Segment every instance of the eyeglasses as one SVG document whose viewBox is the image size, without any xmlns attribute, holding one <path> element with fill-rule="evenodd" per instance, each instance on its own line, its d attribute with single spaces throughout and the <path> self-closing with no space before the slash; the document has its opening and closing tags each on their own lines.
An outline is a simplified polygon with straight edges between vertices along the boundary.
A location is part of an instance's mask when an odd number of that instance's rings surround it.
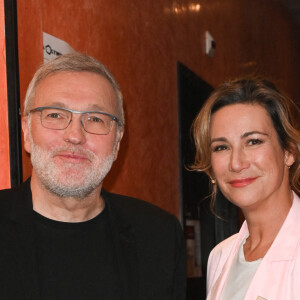
<svg viewBox="0 0 300 300">
<path fill-rule="evenodd" d="M 77 114 L 81 114 L 81 123 L 85 131 L 92 134 L 103 135 L 108 135 L 112 127 L 114 121 L 120 126 L 120 122 L 118 118 L 110 114 L 104 112 L 94 111 L 77 111 L 64 108 L 47 106 L 45 107 L 40 107 L 30 110 L 30 113 L 40 112 L 40 118 L 42 126 L 49 129 L 59 130 L 63 130 L 67 128 L 71 122 L 73 113 Z"/>
</svg>

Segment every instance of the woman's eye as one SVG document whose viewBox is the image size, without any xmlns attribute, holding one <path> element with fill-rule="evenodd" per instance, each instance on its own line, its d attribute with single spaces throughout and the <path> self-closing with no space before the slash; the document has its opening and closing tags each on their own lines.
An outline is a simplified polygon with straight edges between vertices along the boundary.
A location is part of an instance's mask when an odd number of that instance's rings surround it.
<svg viewBox="0 0 300 300">
<path fill-rule="evenodd" d="M 213 152 L 217 152 L 222 151 L 227 149 L 229 148 L 225 145 L 220 145 L 213 147 Z"/>
<path fill-rule="evenodd" d="M 249 145 L 258 145 L 264 142 L 259 139 L 250 139 L 248 142 Z"/>
</svg>

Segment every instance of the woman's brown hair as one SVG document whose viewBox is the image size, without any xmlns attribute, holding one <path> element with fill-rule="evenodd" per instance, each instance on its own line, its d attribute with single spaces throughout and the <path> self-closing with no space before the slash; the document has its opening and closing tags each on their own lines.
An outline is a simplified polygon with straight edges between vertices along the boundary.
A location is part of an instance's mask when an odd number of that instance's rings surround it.
<svg viewBox="0 0 300 300">
<path fill-rule="evenodd" d="M 299 107 L 289 98 L 280 93 L 273 83 L 263 78 L 257 77 L 244 77 L 225 82 L 218 87 L 209 97 L 195 119 L 192 126 L 193 137 L 195 143 L 196 153 L 194 162 L 190 169 L 195 171 L 204 172 L 213 180 L 213 173 L 211 163 L 210 128 L 212 115 L 221 108 L 228 105 L 239 104 L 252 104 L 260 105 L 266 109 L 271 119 L 277 134 L 278 140 L 282 148 L 292 153 L 295 157 L 295 162 L 290 168 L 289 176 L 291 188 L 298 194 L 300 193 L 300 137 L 299 124 L 296 119 L 299 115 Z M 212 195 L 211 208 L 213 209 L 215 201 L 217 189 L 217 185 L 212 183 Z"/>
</svg>

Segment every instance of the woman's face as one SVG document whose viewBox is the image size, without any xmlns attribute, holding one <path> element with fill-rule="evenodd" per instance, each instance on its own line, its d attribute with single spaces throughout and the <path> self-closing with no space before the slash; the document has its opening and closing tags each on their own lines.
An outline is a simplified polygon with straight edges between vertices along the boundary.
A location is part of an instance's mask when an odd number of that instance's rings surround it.
<svg viewBox="0 0 300 300">
<path fill-rule="evenodd" d="M 271 119 L 266 110 L 261 105 L 241 104 L 234 104 L 223 107 L 213 114 L 211 126 L 211 155 L 212 169 L 218 185 L 226 198 L 238 206 L 243 209 L 252 209 L 263 203 L 276 197 L 281 197 L 289 195 L 289 179 L 288 168 L 294 161 L 293 155 L 281 148 Z"/>
</svg>

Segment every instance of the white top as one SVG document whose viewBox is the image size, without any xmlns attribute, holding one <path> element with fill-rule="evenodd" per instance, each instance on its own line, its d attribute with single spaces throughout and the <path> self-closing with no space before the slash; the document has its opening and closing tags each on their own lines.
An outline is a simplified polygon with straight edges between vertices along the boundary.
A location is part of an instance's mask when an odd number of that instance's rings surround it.
<svg viewBox="0 0 300 300">
<path fill-rule="evenodd" d="M 262 259 L 255 260 L 250 262 L 246 261 L 244 255 L 243 246 L 245 242 L 247 237 L 246 237 L 240 245 L 238 252 L 234 259 L 230 269 L 229 274 L 227 279 L 223 290 L 221 294 L 220 300 L 244 300 L 246 293 Z"/>
</svg>

